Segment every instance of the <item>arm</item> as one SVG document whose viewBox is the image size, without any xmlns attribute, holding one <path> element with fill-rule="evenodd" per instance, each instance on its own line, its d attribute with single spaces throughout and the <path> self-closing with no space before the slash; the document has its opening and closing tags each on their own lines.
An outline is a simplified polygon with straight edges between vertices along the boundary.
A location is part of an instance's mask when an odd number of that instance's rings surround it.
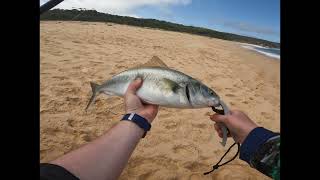
<svg viewBox="0 0 320 180">
<path fill-rule="evenodd" d="M 65 168 L 80 179 L 93 179 L 97 180 L 112 179 L 117 179 L 126 165 L 131 155 L 139 141 L 144 134 L 144 130 L 132 122 L 126 121 L 120 121 L 105 134 L 92 142 L 55 160 L 50 163 L 55 164 Z M 154 105 L 149 105 L 143 104 L 135 93 L 142 84 L 142 80 L 138 80 L 129 85 L 125 98 L 125 105 L 127 113 L 135 112 L 146 119 L 151 123 L 155 117 L 158 111 L 158 106 Z"/>
<path fill-rule="evenodd" d="M 228 137 L 233 137 L 235 141 L 241 143 L 240 154 L 240 158 L 250 164 L 250 166 L 258 170 L 264 174 L 275 179 L 279 179 L 280 170 L 280 135 L 278 134 L 258 126 L 246 115 L 242 112 L 238 111 L 232 111 L 227 115 L 220 115 L 216 114 L 211 116 L 210 117 L 212 121 L 223 123 L 227 126 L 231 133 Z M 222 136 L 222 131 L 219 126 L 215 124 L 215 128 L 218 133 L 221 138 Z"/>
<path fill-rule="evenodd" d="M 243 143 L 240 150 L 240 158 L 250 164 L 250 166 L 254 168 L 268 176 L 274 179 L 280 179 L 280 135 L 260 127 L 253 130 L 250 133 Z"/>
</svg>

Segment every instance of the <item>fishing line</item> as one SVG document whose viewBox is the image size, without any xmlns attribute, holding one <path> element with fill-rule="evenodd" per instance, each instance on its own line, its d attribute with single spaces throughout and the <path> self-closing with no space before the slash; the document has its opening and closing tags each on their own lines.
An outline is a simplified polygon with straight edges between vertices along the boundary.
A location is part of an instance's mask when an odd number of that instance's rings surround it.
<svg viewBox="0 0 320 180">
<path fill-rule="evenodd" d="M 227 164 L 232 161 L 238 156 L 240 149 L 240 143 L 236 143 L 235 141 L 234 145 L 233 143 L 221 158 L 214 166 L 213 164 L 212 170 L 204 173 L 204 175 L 210 174 L 211 173 L 215 170 L 222 166 Z M 227 154 L 231 150 L 233 146 L 237 145 L 238 150 L 237 151 L 237 152 L 234 157 L 227 161 L 221 164 L 219 164 Z"/>
</svg>

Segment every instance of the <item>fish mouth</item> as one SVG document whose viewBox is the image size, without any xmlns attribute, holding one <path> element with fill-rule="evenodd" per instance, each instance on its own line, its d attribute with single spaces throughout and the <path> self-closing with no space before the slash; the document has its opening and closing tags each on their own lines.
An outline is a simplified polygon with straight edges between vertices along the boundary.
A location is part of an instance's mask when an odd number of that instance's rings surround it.
<svg viewBox="0 0 320 180">
<path fill-rule="evenodd" d="M 212 100 L 208 102 L 210 108 L 211 107 L 219 107 L 220 105 L 220 101 L 217 99 L 213 99 L 215 100 Z"/>
</svg>

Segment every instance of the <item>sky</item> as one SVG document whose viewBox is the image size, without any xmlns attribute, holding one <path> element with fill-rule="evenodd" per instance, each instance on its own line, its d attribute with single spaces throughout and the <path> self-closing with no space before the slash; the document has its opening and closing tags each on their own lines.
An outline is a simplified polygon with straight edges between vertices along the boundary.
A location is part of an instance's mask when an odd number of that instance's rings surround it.
<svg viewBox="0 0 320 180">
<path fill-rule="evenodd" d="M 112 14 L 130 16 L 140 18 L 149 18 L 168 21 L 170 22 L 207 28 L 223 32 L 227 32 L 246 36 L 255 37 L 275 42 L 280 42 L 280 0 L 65 0 L 54 8 L 66 9 L 79 8 L 94 9 L 100 12 Z M 49 0 L 40 0 L 40 5 L 43 4 Z"/>
</svg>

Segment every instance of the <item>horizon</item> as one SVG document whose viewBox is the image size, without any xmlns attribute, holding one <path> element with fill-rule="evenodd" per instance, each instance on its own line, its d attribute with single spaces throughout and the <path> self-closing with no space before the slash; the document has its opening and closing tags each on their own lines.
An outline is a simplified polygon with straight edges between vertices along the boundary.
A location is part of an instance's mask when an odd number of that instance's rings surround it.
<svg viewBox="0 0 320 180">
<path fill-rule="evenodd" d="M 77 0 L 69 1 L 67 0 L 62 2 L 52 9 L 76 9 L 83 8 L 87 10 L 95 10 L 99 12 L 115 15 L 146 19 L 153 19 L 190 26 L 205 28 L 221 32 L 235 34 L 248 37 L 266 40 L 271 42 L 280 43 L 280 4 L 279 0 L 273 0 L 257 2 L 252 0 L 248 0 L 241 2 L 234 0 L 226 2 L 219 0 L 215 0 L 209 1 L 205 0 L 199 1 L 201 0 L 156 0 L 150 1 L 138 0 L 134 1 L 126 0 L 111 1 L 105 0 Z M 40 0 L 40 5 L 41 5 L 50 0 Z"/>
</svg>

